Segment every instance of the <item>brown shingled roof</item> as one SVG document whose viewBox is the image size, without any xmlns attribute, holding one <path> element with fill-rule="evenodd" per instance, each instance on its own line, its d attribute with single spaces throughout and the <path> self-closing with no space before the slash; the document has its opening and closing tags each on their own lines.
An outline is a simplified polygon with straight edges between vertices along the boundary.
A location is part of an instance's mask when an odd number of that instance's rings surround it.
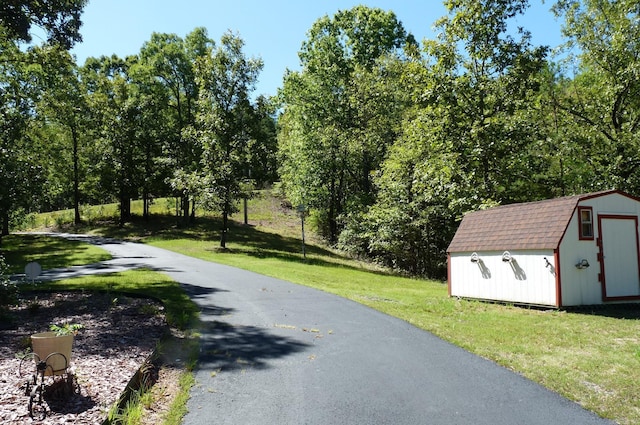
<svg viewBox="0 0 640 425">
<path fill-rule="evenodd" d="M 506 205 L 466 214 L 448 248 L 447 252 L 494 251 L 524 249 L 557 249 L 562 237 L 577 205 L 580 200 L 615 192 L 617 191 L 606 191 L 597 193 L 564 197 L 534 202 Z"/>
</svg>

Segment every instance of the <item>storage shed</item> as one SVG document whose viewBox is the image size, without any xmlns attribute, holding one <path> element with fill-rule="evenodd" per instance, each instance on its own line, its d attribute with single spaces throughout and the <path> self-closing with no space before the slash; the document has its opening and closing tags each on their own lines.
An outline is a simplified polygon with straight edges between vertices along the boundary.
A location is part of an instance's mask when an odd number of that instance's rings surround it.
<svg viewBox="0 0 640 425">
<path fill-rule="evenodd" d="M 450 296 L 558 307 L 601 304 L 616 302 L 628 302 L 640 300 L 640 272 L 638 223 L 640 215 L 640 199 L 617 190 L 570 196 L 535 202 L 506 205 L 466 214 L 448 248 L 448 288 Z"/>
</svg>

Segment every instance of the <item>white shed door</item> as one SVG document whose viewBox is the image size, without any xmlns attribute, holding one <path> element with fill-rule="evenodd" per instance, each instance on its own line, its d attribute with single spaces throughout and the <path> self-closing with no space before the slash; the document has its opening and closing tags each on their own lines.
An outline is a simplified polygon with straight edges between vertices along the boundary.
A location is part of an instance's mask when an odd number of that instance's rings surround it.
<svg viewBox="0 0 640 425">
<path fill-rule="evenodd" d="M 599 220 L 599 224 L 601 241 L 602 269 L 604 281 L 606 298 L 625 297 L 631 297 L 640 295 L 640 279 L 638 249 L 638 243 L 637 220 L 635 216 L 601 216 Z"/>
</svg>

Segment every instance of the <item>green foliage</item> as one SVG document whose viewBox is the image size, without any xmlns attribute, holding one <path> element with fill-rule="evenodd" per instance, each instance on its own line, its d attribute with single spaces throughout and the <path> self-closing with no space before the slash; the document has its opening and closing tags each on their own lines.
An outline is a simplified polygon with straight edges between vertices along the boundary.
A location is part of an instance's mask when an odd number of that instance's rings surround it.
<svg viewBox="0 0 640 425">
<path fill-rule="evenodd" d="M 564 33 L 568 38 L 568 45 L 579 47 L 579 74 L 572 79 L 561 79 L 560 91 L 554 98 L 554 103 L 558 109 L 576 123 L 573 132 L 588 140 L 585 146 L 590 157 L 598 164 L 600 177 L 610 185 L 637 194 L 640 190 L 640 159 L 639 155 L 640 113 L 640 102 L 637 97 L 640 90 L 640 60 L 637 53 L 640 48 L 640 12 L 635 1 L 562 0 L 553 7 L 557 15 L 565 17 Z"/>
<path fill-rule="evenodd" d="M 195 207 L 196 200 L 202 191 L 200 158 L 202 154 L 202 146 L 193 138 L 188 136 L 186 130 L 195 124 L 195 118 L 198 95 L 198 88 L 195 78 L 195 64 L 198 59 L 206 54 L 215 43 L 208 36 L 205 28 L 196 28 L 183 39 L 174 34 L 152 34 L 151 39 L 142 46 L 139 57 L 138 71 L 148 76 L 155 87 L 154 92 L 160 101 L 155 101 L 162 106 L 163 125 L 159 126 L 157 121 L 151 125 L 163 140 L 163 148 L 165 155 L 158 154 L 155 162 L 159 164 L 158 177 L 164 182 L 168 182 L 171 191 L 181 198 L 181 214 L 184 225 L 192 220 L 190 206 Z"/>
<path fill-rule="evenodd" d="M 349 10 L 337 12 L 333 17 L 324 16 L 313 24 L 299 54 L 302 62 L 302 71 L 287 73 L 281 95 L 285 110 L 279 121 L 280 127 L 279 138 L 282 182 L 293 205 L 307 205 L 319 219 L 319 229 L 331 243 L 335 243 L 342 228 L 340 216 L 363 209 L 373 200 L 372 174 L 378 167 L 397 131 L 403 105 L 396 63 L 406 49 L 414 48 L 415 40 L 404 29 L 393 13 L 363 6 L 357 6 Z"/>
<path fill-rule="evenodd" d="M 463 176 L 478 200 L 493 200 L 503 204 L 529 198 L 538 191 L 528 188 L 524 194 L 514 192 L 513 181 L 525 178 L 527 171 L 526 160 L 527 146 L 539 137 L 537 129 L 526 120 L 520 119 L 519 112 L 532 107 L 528 101 L 539 89 L 539 75 L 545 69 L 547 48 L 530 45 L 530 33 L 520 29 L 519 40 L 508 34 L 508 20 L 524 12 L 527 6 L 527 0 L 497 0 L 483 2 L 471 1 L 449 2 L 450 16 L 442 19 L 437 25 L 441 30 L 442 49 L 435 52 L 436 58 L 440 51 L 456 51 L 455 60 L 445 66 L 434 66 L 435 81 L 442 81 L 446 84 L 437 90 L 446 90 L 451 93 L 453 98 L 441 103 L 436 98 L 435 113 L 446 123 L 437 123 L 439 134 L 458 157 Z"/>
<path fill-rule="evenodd" d="M 507 20 L 522 12 L 526 6 L 526 1 L 459 1 L 447 3 L 451 14 L 439 20 L 440 40 L 425 44 L 427 59 L 432 66 L 405 66 L 403 75 L 411 76 L 415 85 L 408 86 L 416 106 L 405 113 L 401 133 L 389 150 L 375 181 L 377 190 L 376 201 L 365 214 L 352 216 L 341 240 L 341 247 L 354 245 L 358 251 L 388 266 L 415 274 L 443 278 L 446 272 L 446 249 L 455 231 L 457 221 L 467 212 L 488 204 L 515 202 L 547 197 L 548 193 L 544 185 L 528 176 L 535 165 L 540 167 L 537 173 L 545 175 L 547 162 L 532 162 L 533 144 L 544 135 L 525 113 L 530 107 L 528 99 L 536 95 L 540 85 L 540 76 L 545 67 L 546 48 L 532 48 L 529 34 L 522 30 L 519 41 L 507 34 Z"/>
<path fill-rule="evenodd" d="M 9 271 L 9 267 L 5 261 L 5 257 L 0 253 L 0 316 L 4 315 L 3 311 L 3 307 L 8 306 L 13 304 L 17 301 L 18 293 L 18 289 L 15 283 L 11 282 L 8 275 Z"/>
<path fill-rule="evenodd" d="M 50 330 L 56 333 L 56 336 L 75 335 L 82 329 L 84 328 L 84 325 L 75 323 L 62 323 L 60 324 L 54 324 L 50 325 Z"/>
<path fill-rule="evenodd" d="M 24 52 L 3 36 L 2 28 L 0 25 L 0 239 L 9 232 L 10 221 L 18 219 L 37 205 L 43 190 L 43 164 L 38 161 L 41 146 L 35 145 L 30 140 L 28 131 L 33 119 L 32 109 L 38 94 L 37 76 L 42 69 L 36 62 L 46 60 L 46 56 L 40 56 L 32 51 Z"/>
<path fill-rule="evenodd" d="M 80 16 L 83 8 L 88 0 L 49 0 L 45 2 L 34 0 L 24 0 L 19 2 L 8 1 L 0 3 L 0 27 L 11 40 L 30 42 L 31 38 L 30 30 L 32 26 L 36 26 L 44 30 L 47 34 L 49 43 L 59 44 L 68 49 L 75 43 L 82 40 L 79 31 L 81 25 Z"/>
<path fill-rule="evenodd" d="M 221 39 L 220 46 L 198 60 L 195 71 L 200 95 L 196 120 L 196 125 L 191 134 L 203 147 L 204 155 L 205 205 L 209 208 L 220 212 L 223 220 L 221 234 L 220 246 L 225 249 L 228 216 L 235 211 L 235 202 L 243 196 L 241 184 L 247 173 L 251 153 L 248 149 L 251 136 L 250 129 L 255 121 L 254 109 L 249 100 L 249 94 L 254 89 L 259 73 L 263 66 L 262 60 L 253 58 L 247 59 L 242 50 L 244 43 L 239 36 L 226 32 Z"/>
</svg>

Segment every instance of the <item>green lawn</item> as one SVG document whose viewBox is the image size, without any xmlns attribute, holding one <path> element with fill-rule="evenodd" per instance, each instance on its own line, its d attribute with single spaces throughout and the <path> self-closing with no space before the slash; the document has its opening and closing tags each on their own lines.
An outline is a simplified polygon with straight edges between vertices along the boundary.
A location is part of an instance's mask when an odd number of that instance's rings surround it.
<svg viewBox="0 0 640 425">
<path fill-rule="evenodd" d="M 87 264 L 103 261 L 110 259 L 111 255 L 102 249 L 82 242 L 67 240 L 62 238 L 39 235 L 9 235 L 2 238 L 2 244 L 0 248 L 0 254 L 2 252 L 9 267 L 9 273 L 23 273 L 25 265 L 34 261 L 38 262 L 43 270 L 53 268 Z"/>
</svg>

